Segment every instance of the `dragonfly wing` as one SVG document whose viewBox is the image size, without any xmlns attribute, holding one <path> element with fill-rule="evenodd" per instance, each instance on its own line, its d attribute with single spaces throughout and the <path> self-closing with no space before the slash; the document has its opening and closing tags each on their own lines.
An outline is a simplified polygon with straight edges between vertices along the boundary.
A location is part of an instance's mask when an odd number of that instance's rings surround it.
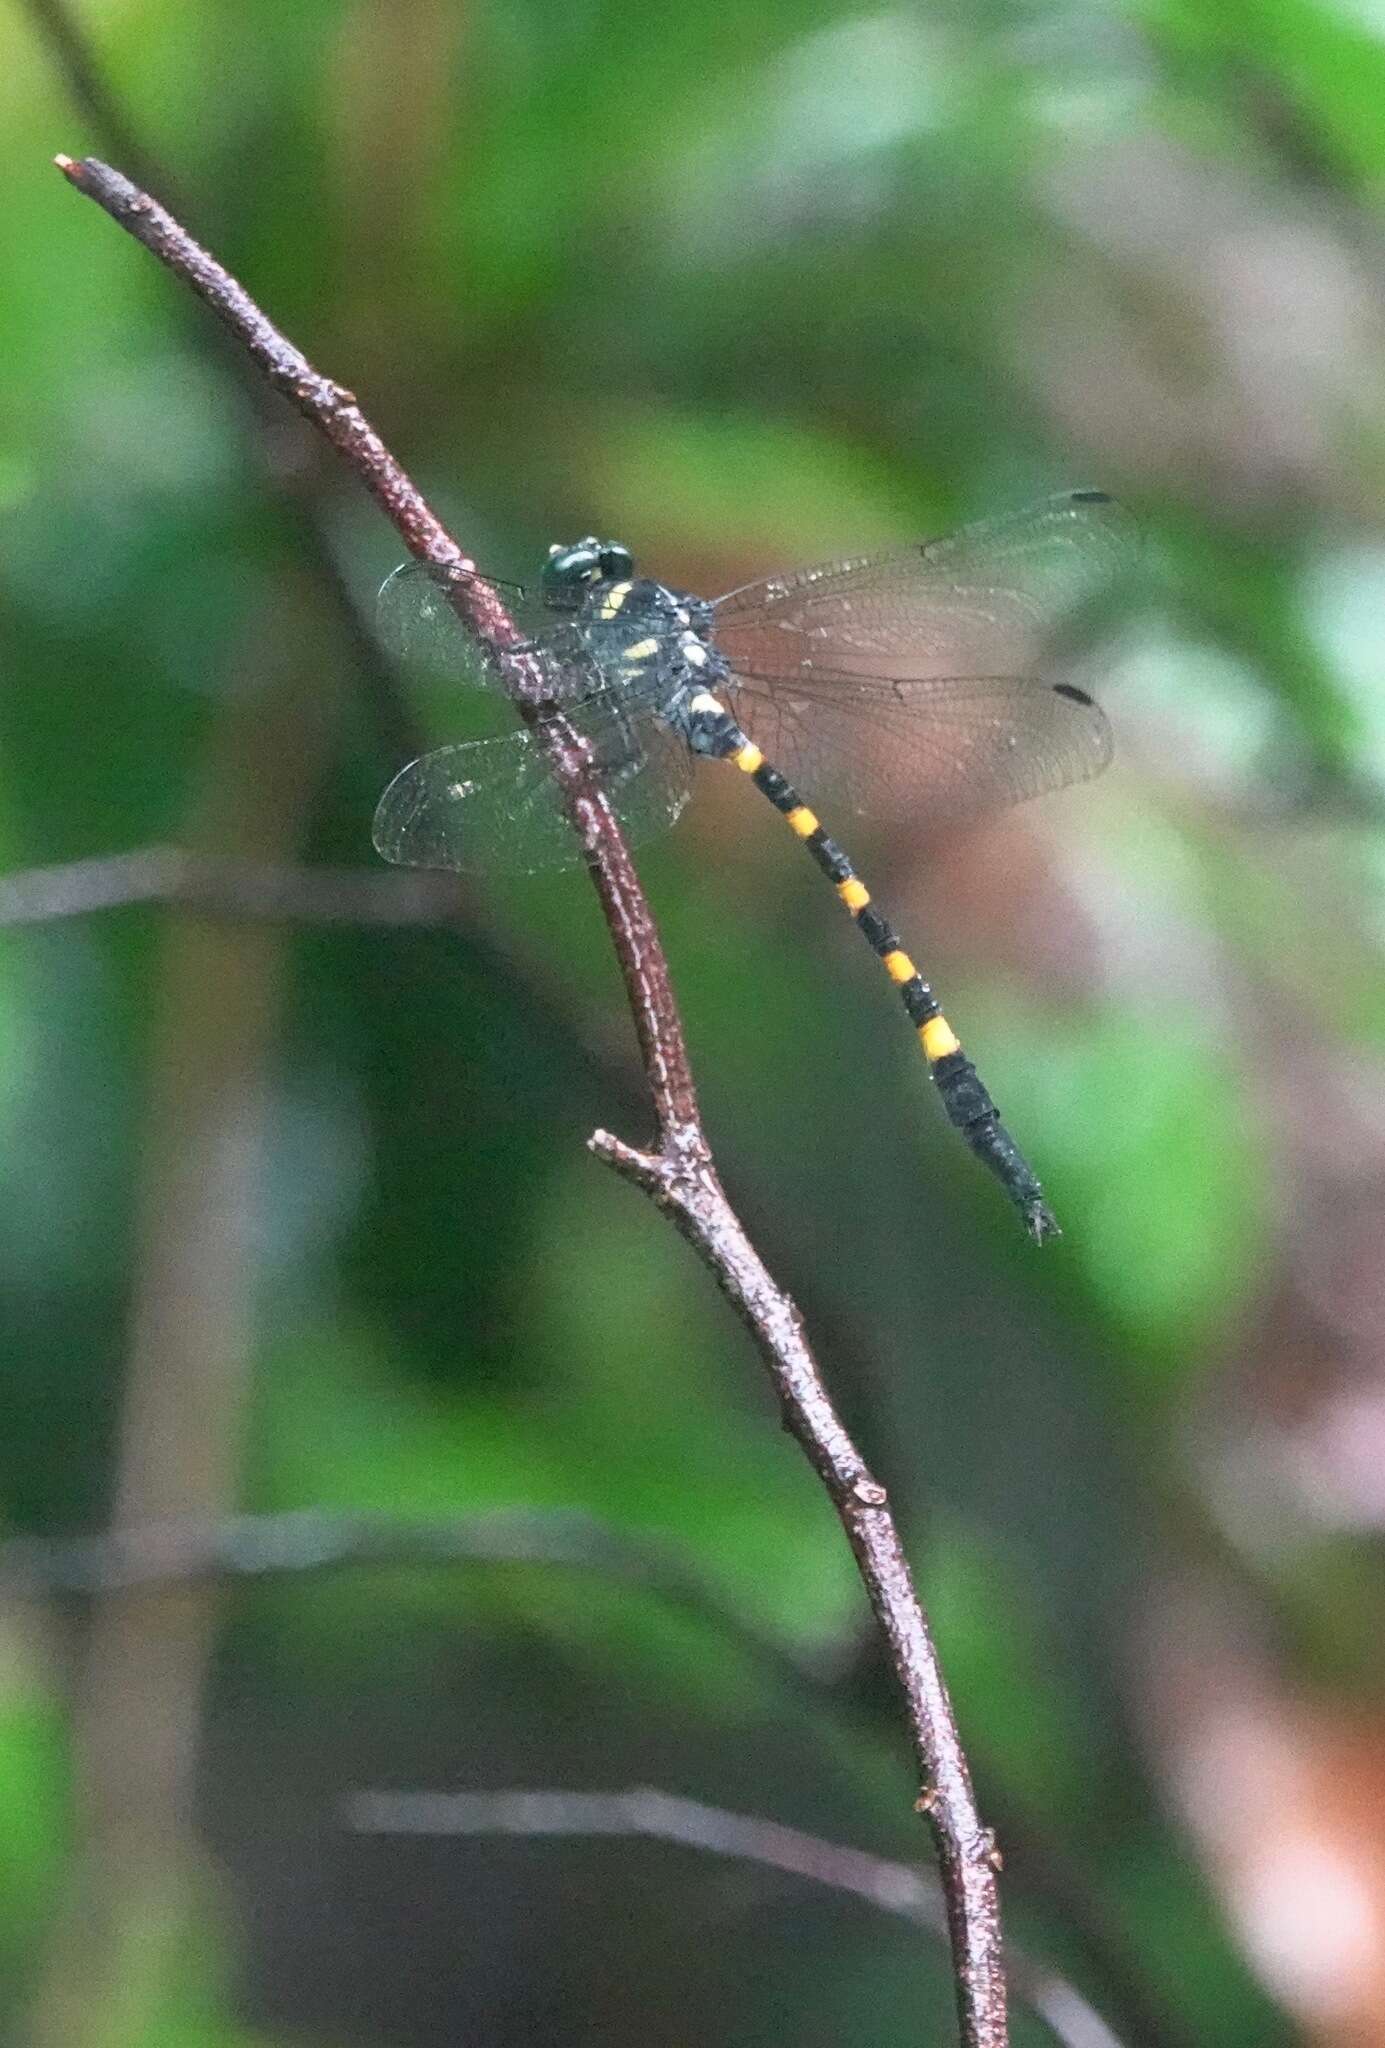
<svg viewBox="0 0 1385 2048">
<path fill-rule="evenodd" d="M 1012 514 L 966 526 L 951 536 L 890 554 L 832 563 L 748 585 L 719 600 L 714 608 L 716 642 L 736 673 L 772 684 L 833 673 L 891 682 L 965 676 L 1024 676 L 1063 658 L 1091 607 L 1135 564 L 1139 550 L 1137 531 L 1126 513 L 1100 492 L 1069 492 Z"/>
<path fill-rule="evenodd" d="M 485 651 L 465 627 L 423 564 L 412 559 L 394 570 L 382 584 L 375 603 L 378 635 L 387 652 L 405 668 L 448 677 L 461 683 L 495 686 Z"/>
<path fill-rule="evenodd" d="M 423 563 L 412 559 L 394 570 L 381 585 L 376 601 L 376 627 L 383 647 L 403 669 L 420 676 L 491 689 L 502 687 L 493 656 L 476 639 L 450 604 L 445 592 Z M 527 640 L 543 640 L 541 656 L 550 673 L 554 699 L 590 693 L 593 686 L 592 666 L 574 633 L 556 623 L 537 595 L 527 595 L 520 586 L 501 583 L 500 587 L 512 620 Z"/>
<path fill-rule="evenodd" d="M 921 813 L 930 819 L 955 820 L 998 809 L 1100 774 L 1113 754 L 1111 728 L 1099 706 L 1074 686 L 1031 678 L 943 678 L 891 682 L 817 670 L 791 686 L 742 676 L 731 699 L 734 713 L 750 737 L 811 803 L 835 799 L 860 815 L 896 818 Z"/>
<path fill-rule="evenodd" d="M 373 841 L 381 856 L 394 864 L 474 873 L 500 871 L 535 872 L 581 864 L 582 850 L 566 815 L 543 748 L 528 729 L 497 737 L 440 748 L 404 767 L 385 790 L 375 813 Z M 635 742 L 606 705 L 576 707 L 567 715 L 591 742 L 604 784 L 629 838 L 636 843 L 666 829 L 680 814 L 690 790 L 690 762 L 686 747 L 663 729 L 645 724 Z"/>
</svg>

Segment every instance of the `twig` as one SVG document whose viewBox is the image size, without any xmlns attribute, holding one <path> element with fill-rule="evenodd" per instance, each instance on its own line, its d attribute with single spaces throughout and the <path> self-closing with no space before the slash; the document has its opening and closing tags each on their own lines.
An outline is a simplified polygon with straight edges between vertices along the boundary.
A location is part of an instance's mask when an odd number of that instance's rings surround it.
<svg viewBox="0 0 1385 2048">
<path fill-rule="evenodd" d="M 741 1814 L 647 1786 L 618 1791 L 504 1790 L 460 1793 L 361 1791 L 345 1801 L 348 1824 L 362 1834 L 445 1836 L 580 1837 L 639 1837 L 668 1842 L 779 1871 L 861 1899 L 876 1908 L 946 1937 L 947 1913 L 937 1881 L 913 1867 L 758 1816 Z M 1008 1953 L 1013 1988 L 1067 2048 L 1122 2048 L 1118 2037 L 1075 1987 L 1012 1944 Z"/>
<path fill-rule="evenodd" d="M 747 1325 L 772 1376 L 785 1419 L 823 1480 L 852 1546 L 902 1689 L 923 1786 L 918 1803 L 934 1834 L 946 1900 L 962 2039 L 968 2048 L 1001 2048 L 1007 2037 L 994 1840 L 981 1822 L 936 1652 L 885 1497 L 835 1413 L 794 1306 L 764 1268 L 721 1189 L 701 1124 L 683 1034 L 661 945 L 624 841 L 584 743 L 561 718 L 548 716 L 535 727 L 602 904 L 630 1003 L 658 1122 L 658 1151 L 637 1151 L 604 1131 L 594 1134 L 591 1149 L 653 1198 L 687 1236 Z M 543 700 L 543 677 L 496 591 L 485 582 L 366 420 L 352 393 L 322 375 L 278 332 L 239 284 L 159 205 L 118 172 L 93 159 L 57 158 L 62 173 L 198 293 L 239 340 L 269 380 L 334 446 L 384 510 L 409 551 L 428 566 L 455 611 L 493 660 L 500 680 L 531 725 Z"/>
</svg>

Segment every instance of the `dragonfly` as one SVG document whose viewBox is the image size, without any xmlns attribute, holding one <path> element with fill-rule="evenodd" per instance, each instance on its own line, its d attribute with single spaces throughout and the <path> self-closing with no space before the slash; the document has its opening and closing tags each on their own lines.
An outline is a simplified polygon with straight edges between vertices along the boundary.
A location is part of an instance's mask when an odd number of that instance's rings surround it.
<svg viewBox="0 0 1385 2048">
<path fill-rule="evenodd" d="M 1098 775 L 1113 755 L 1106 715 L 1070 674 L 1093 613 L 1132 564 L 1139 544 L 1130 517 L 1103 491 L 1073 490 L 913 546 L 769 576 L 710 601 L 637 574 L 630 549 L 592 536 L 551 550 L 543 567 L 528 660 L 539 672 L 537 721 L 560 714 L 583 739 L 628 837 L 637 842 L 669 827 L 687 803 L 698 758 L 733 764 L 785 819 L 896 986 L 949 1120 L 1004 1188 L 1036 1243 L 1061 1233 L 1042 1188 L 925 979 L 838 841 L 799 790 L 861 816 L 967 818 Z M 498 867 L 534 871 L 583 859 L 534 729 L 439 747 L 401 769 L 380 798 L 372 831 L 376 850 L 391 863 L 464 872 Z M 496 662 L 467 632 L 423 564 L 405 563 L 381 587 L 384 636 L 407 658 L 429 657 L 463 682 L 500 688 Z"/>
</svg>

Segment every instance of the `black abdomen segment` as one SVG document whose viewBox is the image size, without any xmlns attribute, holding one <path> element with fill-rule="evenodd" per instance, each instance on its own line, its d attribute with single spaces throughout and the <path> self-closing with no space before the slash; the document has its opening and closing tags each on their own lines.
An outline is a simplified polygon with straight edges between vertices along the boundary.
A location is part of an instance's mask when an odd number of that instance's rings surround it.
<svg viewBox="0 0 1385 2048">
<path fill-rule="evenodd" d="M 1037 1243 L 1061 1233 L 1037 1177 L 1001 1121 L 995 1104 L 941 1011 L 934 993 L 903 949 L 889 923 L 874 907 L 869 893 L 841 848 L 827 835 L 815 815 L 783 775 L 766 762 L 761 750 L 742 733 L 727 713 L 722 757 L 735 763 L 784 817 L 815 863 L 834 884 L 838 896 L 897 987 L 949 1117 L 981 1161 L 995 1174 L 1023 1217 L 1028 1231 Z"/>
</svg>

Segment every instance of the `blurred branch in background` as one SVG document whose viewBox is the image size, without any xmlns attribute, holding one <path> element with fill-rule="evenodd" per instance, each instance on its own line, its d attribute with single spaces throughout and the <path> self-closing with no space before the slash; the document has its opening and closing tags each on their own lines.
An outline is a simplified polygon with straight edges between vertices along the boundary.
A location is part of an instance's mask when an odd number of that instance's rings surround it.
<svg viewBox="0 0 1385 2048">
<path fill-rule="evenodd" d="M 147 1525 L 118 1527 L 91 1538 L 17 1538 L 0 1547 L 0 1589 L 24 1599 L 145 1593 L 205 1581 L 230 1581 L 349 1570 L 434 1568 L 470 1564 L 530 1565 L 590 1572 L 652 1593 L 705 1622 L 778 1683 L 815 1693 L 827 1704 L 835 1691 L 827 1675 L 785 1643 L 750 1625 L 675 1546 L 646 1535 L 633 1537 L 579 1511 L 510 1509 L 440 1520 L 345 1514 L 309 1508 L 275 1515 L 231 1515 L 210 1523 L 181 1517 Z"/>
<path fill-rule="evenodd" d="M 301 559 L 323 595 L 362 682 L 385 750 L 397 761 L 417 752 L 415 722 L 392 671 L 346 585 L 319 497 L 321 443 L 271 399 L 242 353 L 202 321 L 189 324 L 189 347 L 211 361 L 249 418 L 264 483 Z M 136 180 L 176 195 L 178 187 L 156 154 L 145 147 L 106 76 L 89 39 L 63 0 L 22 0 L 77 108 L 115 156 L 128 163 Z M 453 884 L 459 899 L 465 897 L 461 883 Z"/>
<path fill-rule="evenodd" d="M 281 931 L 266 924 L 210 923 L 185 914 L 165 926 L 150 1061 L 151 1108 L 140 1170 L 139 1221 L 112 1518 L 117 1529 L 183 1513 L 211 1520 L 231 1510 L 238 1491 L 255 1303 L 253 1236 L 269 1088 L 265 1072 L 276 1041 L 285 962 Z M 207 1665 L 216 1629 L 215 1600 L 206 1588 L 183 1586 L 161 1605 L 157 1618 L 120 1600 L 99 1600 L 86 1647 L 75 1734 L 79 1848 L 34 2004 L 33 2039 L 39 2048 L 78 2048 L 104 2040 L 112 2010 L 135 2022 L 144 1977 L 130 1966 L 132 1954 L 159 1951 L 156 1972 L 171 1969 L 199 1906 L 202 1862 L 193 1821 Z M 244 688 L 230 693 L 214 723 L 189 826 L 209 857 L 247 855 L 274 863 L 296 850 L 340 694 L 317 674 L 307 612 L 290 574 L 278 607 L 259 617 L 243 650 Z"/>
<path fill-rule="evenodd" d="M 736 1652 L 771 1685 L 808 1710 L 861 1726 L 861 1704 L 837 1655 L 804 1654 L 786 1638 L 757 1625 L 733 1602 L 722 1596 L 683 1548 L 646 1532 L 632 1534 L 579 1511 L 510 1508 L 440 1520 L 302 1509 L 273 1514 L 233 1514 L 211 1523 L 180 1517 L 145 1526 L 126 1525 L 86 1537 L 16 1537 L 0 1546 L 0 1596 L 30 1602 L 139 1597 L 209 1581 L 232 1585 L 344 1572 L 443 1570 L 461 1567 L 533 1568 L 590 1574 L 664 1601 L 709 1628 L 723 1649 Z M 1160 2002 L 1127 1938 L 1072 1868 L 1035 1830 L 1033 1818 L 1005 1808 L 1003 1833 L 1012 1846 L 1011 1878 L 1018 1894 L 1044 1906 L 1071 1933 L 1127 2037 L 1151 2048 L 1184 2048 L 1185 2036 Z M 1011 1955 L 1011 1979 L 1037 2011 L 1049 2011 L 1043 1992 L 1032 1988 L 1038 1966 Z M 939 1891 L 910 1873 L 910 1884 L 928 1897 L 928 1926 L 945 1928 Z M 894 1871 L 906 1867 L 866 1857 L 859 1866 Z M 983 1777 L 992 1778 L 984 1754 L 979 1761 Z"/>
<path fill-rule="evenodd" d="M 600 1131 L 592 1148 L 648 1193 L 693 1244 L 752 1334 L 772 1377 L 785 1419 L 829 1493 L 853 1551 L 903 1696 L 923 1786 L 917 1803 L 934 1837 L 947 1902 L 958 2016 L 966 2048 L 1001 2048 L 1008 2037 L 996 1875 L 1000 1860 L 993 1837 L 981 1822 L 934 1640 L 915 1590 L 887 1498 L 836 1414 L 795 1308 L 764 1267 L 720 1186 L 700 1120 L 678 1012 L 656 928 L 613 812 L 592 766 L 591 751 L 559 714 L 535 727 L 597 891 L 626 986 L 659 1124 L 660 1150 L 642 1153 Z M 411 553 L 426 563 L 461 620 L 494 655 L 516 707 L 532 717 L 546 693 L 523 640 L 495 590 L 486 584 L 360 411 L 353 394 L 320 373 L 279 333 L 245 291 L 163 208 L 104 163 L 58 157 L 58 169 L 206 301 L 269 379 L 338 450 L 396 528 Z"/>
<path fill-rule="evenodd" d="M 221 861 L 172 845 L 152 845 L 125 852 L 0 875 L 0 928 L 40 923 L 138 904 L 174 904 L 229 918 L 369 926 L 454 926 L 462 915 L 451 877 L 437 872 L 331 868 Z"/>
<path fill-rule="evenodd" d="M 65 85 L 73 107 L 131 168 L 131 174 L 142 181 L 162 178 L 163 167 L 150 155 L 109 83 L 92 46 L 70 9 L 60 0 L 23 0 L 24 6 Z"/>
<path fill-rule="evenodd" d="M 909 1865 L 870 1854 L 759 1816 L 736 1813 L 648 1786 L 606 1793 L 535 1789 L 455 1792 L 360 1791 L 346 1800 L 347 1823 L 362 1834 L 548 1837 L 639 1837 L 667 1842 L 778 1871 L 848 1894 L 946 1938 L 948 1915 L 939 1885 Z M 1012 1988 L 1066 2048 L 1123 2048 L 1120 2039 L 1073 1986 L 1010 1944 L 1007 1969 Z"/>
</svg>

